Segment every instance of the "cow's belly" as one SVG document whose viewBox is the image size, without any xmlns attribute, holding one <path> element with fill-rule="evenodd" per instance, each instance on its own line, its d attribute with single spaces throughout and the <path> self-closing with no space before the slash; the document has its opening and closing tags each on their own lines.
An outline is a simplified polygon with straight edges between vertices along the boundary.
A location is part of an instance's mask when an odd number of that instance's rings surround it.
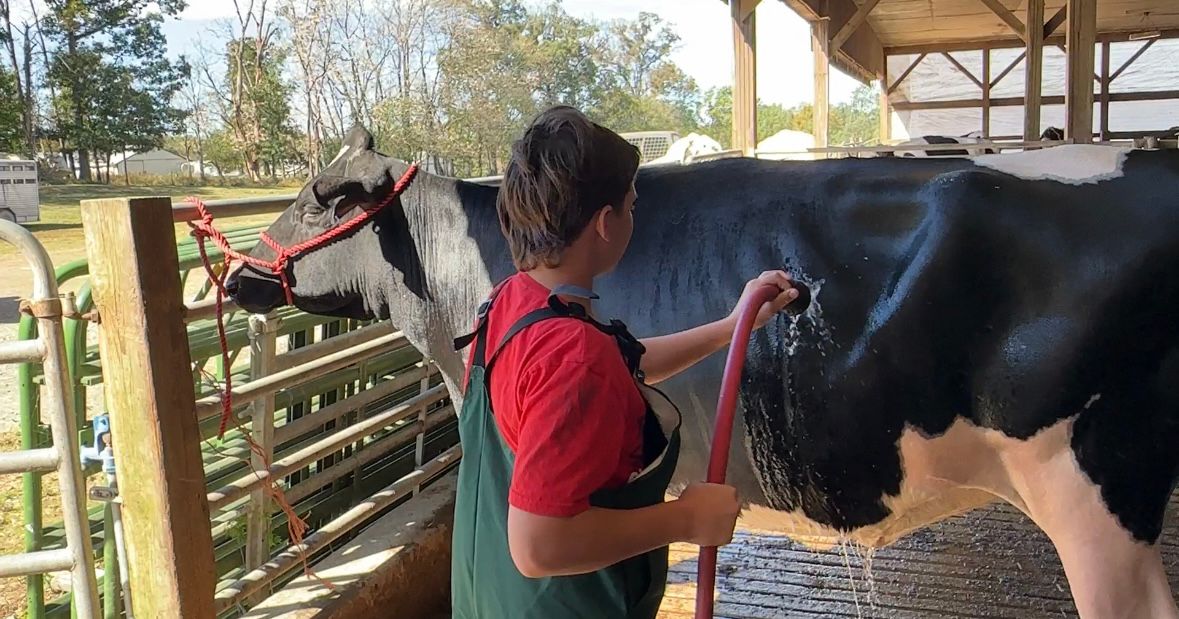
<svg viewBox="0 0 1179 619">
<path fill-rule="evenodd" d="M 1068 448 L 1067 439 L 1061 440 L 1062 432 L 1044 432 L 1026 441 L 1006 437 L 997 431 L 984 429 L 959 418 L 945 434 L 929 438 L 911 427 L 905 430 L 900 440 L 903 479 L 899 495 L 882 497 L 891 514 L 882 521 L 847 532 L 842 532 L 806 517 L 801 511 L 784 512 L 761 505 L 750 505 L 742 514 L 742 524 L 750 528 L 784 535 L 812 548 L 821 549 L 848 542 L 871 548 L 887 546 L 910 533 L 950 517 L 970 511 L 999 499 L 1006 500 L 1022 509 L 1023 505 L 1013 487 L 1007 465 L 1014 454 L 1057 452 Z"/>
</svg>

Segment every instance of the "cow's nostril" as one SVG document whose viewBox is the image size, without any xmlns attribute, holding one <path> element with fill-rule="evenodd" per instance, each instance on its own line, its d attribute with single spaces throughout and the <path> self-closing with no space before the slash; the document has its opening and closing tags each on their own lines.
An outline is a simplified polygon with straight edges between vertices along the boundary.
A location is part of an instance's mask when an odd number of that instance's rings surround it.
<svg viewBox="0 0 1179 619">
<path fill-rule="evenodd" d="M 238 273 L 237 272 L 230 274 L 225 283 L 225 289 L 227 294 L 231 297 L 236 297 L 239 287 L 239 280 Z"/>
</svg>

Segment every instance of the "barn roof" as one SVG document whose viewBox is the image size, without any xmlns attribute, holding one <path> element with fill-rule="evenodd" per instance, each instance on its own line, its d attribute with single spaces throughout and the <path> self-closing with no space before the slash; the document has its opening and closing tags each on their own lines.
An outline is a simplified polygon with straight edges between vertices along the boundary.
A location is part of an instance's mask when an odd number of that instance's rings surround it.
<svg viewBox="0 0 1179 619">
<path fill-rule="evenodd" d="M 883 55 L 1023 46 L 1023 25 L 1026 16 L 1027 0 L 780 0 L 808 21 L 829 20 L 831 36 L 836 40 L 843 28 L 855 19 L 859 25 L 852 28 L 840 46 L 832 45 L 832 63 L 854 77 L 866 81 L 877 78 L 883 71 Z M 1096 0 L 1098 40 L 1125 40 L 1135 36 L 1179 36 L 1179 3 L 1174 0 Z M 1063 44 L 1066 0 L 1044 0 L 1046 43 Z M 856 15 L 868 4 L 866 20 Z"/>
</svg>

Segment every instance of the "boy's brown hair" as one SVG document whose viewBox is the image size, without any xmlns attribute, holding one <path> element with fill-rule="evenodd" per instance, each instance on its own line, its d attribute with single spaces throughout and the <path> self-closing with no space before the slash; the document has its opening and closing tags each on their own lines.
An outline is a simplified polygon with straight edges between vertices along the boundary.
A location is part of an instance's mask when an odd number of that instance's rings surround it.
<svg viewBox="0 0 1179 619">
<path fill-rule="evenodd" d="M 591 121 L 578 110 L 565 106 L 557 106 L 542 112 L 513 145 L 511 157 L 498 193 L 497 206 L 501 228 L 508 241 L 516 268 L 526 271 L 542 266 L 554 267 L 559 264 L 562 251 L 575 240 L 602 207 L 609 205 L 621 208 L 641 161 L 638 149 L 615 133 Z"/>
</svg>

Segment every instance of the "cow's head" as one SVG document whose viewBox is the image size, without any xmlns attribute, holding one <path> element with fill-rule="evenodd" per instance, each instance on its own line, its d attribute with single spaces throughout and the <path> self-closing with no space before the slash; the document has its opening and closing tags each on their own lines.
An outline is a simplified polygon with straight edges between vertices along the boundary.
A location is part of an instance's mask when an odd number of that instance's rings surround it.
<svg viewBox="0 0 1179 619">
<path fill-rule="evenodd" d="M 397 242 L 386 232 L 405 228 L 404 215 L 399 200 L 378 211 L 371 222 L 327 244 L 293 258 L 286 269 L 295 306 L 304 311 L 322 315 L 366 319 L 387 316 L 387 309 L 373 294 L 375 282 L 388 272 L 388 265 L 372 265 L 370 257 L 388 254 L 388 245 Z M 362 212 L 365 207 L 379 203 L 388 196 L 409 165 L 374 150 L 372 133 L 356 125 L 349 133 L 335 159 L 303 187 L 294 201 L 266 231 L 280 246 L 289 247 L 316 237 Z M 243 309 L 264 314 L 287 303 L 279 277 L 264 269 L 247 264 L 232 276 L 228 283 L 229 292 Z M 268 261 L 275 258 L 277 252 L 263 242 L 251 250 L 251 256 Z"/>
</svg>

